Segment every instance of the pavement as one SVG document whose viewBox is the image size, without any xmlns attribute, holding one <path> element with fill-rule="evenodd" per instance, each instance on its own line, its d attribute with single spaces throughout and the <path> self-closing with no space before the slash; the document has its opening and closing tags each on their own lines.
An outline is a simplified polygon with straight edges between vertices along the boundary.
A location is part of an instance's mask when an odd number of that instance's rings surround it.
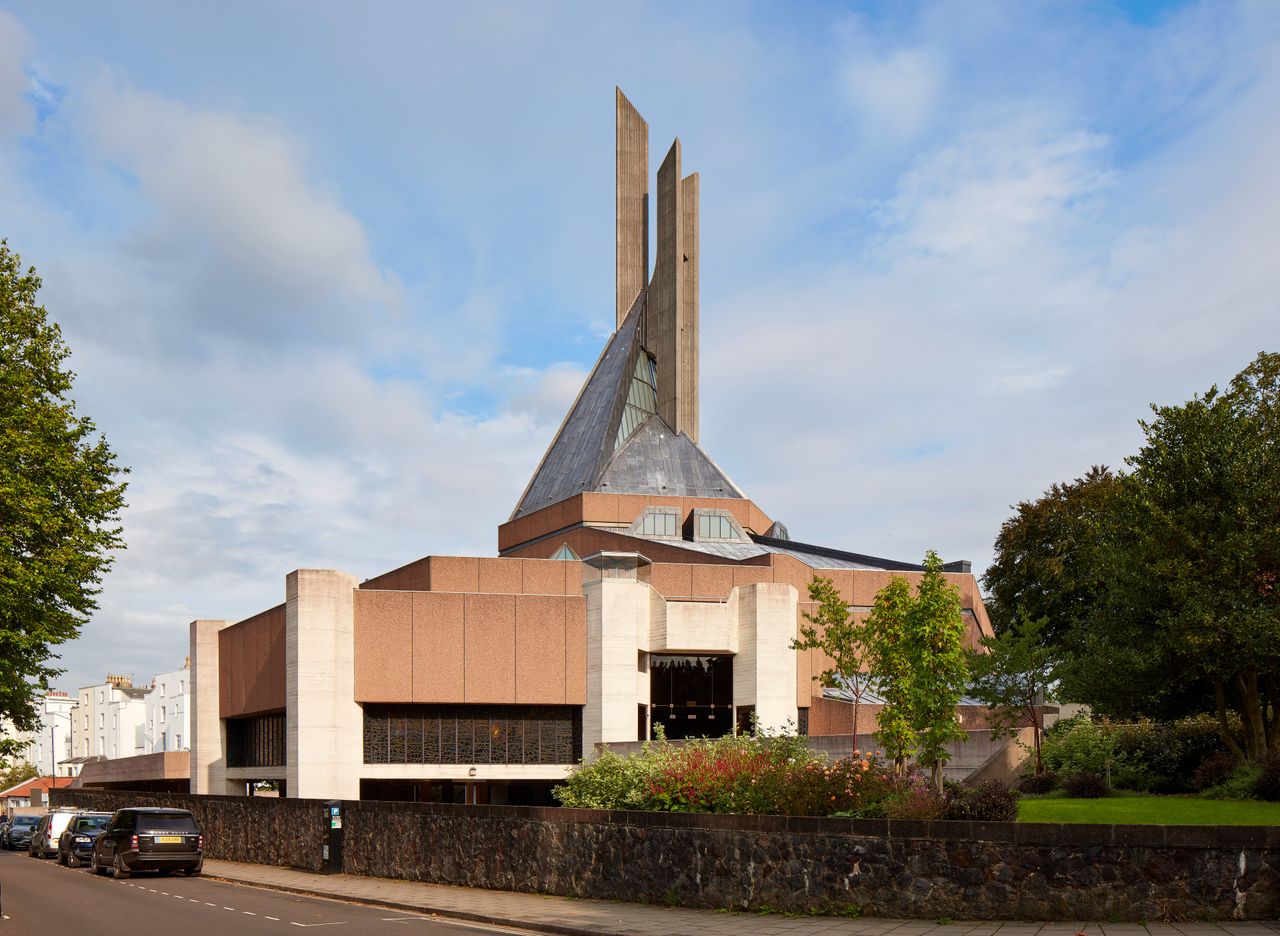
<svg viewBox="0 0 1280 936">
<path fill-rule="evenodd" d="M 891 936 L 1099 936 L 1278 936 L 1280 923 L 1267 922 L 1211 923 L 1199 922 L 1170 924 L 998 921 L 946 921 L 832 917 L 730 912 L 658 906 L 446 886 L 352 875 L 324 875 L 285 868 L 206 859 L 203 873 L 208 877 L 235 883 L 486 924 L 568 936 Z"/>
</svg>

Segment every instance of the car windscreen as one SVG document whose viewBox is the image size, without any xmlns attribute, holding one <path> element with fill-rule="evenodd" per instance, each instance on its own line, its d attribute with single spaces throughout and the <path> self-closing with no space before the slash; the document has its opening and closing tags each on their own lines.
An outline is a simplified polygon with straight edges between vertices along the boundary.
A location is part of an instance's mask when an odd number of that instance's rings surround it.
<svg viewBox="0 0 1280 936">
<path fill-rule="evenodd" d="M 75 820 L 74 831 L 84 831 L 99 830 L 105 828 L 110 818 L 109 816 L 98 816 L 96 817 L 80 817 Z"/>
<path fill-rule="evenodd" d="M 197 828 L 193 817 L 189 815 L 154 815 L 140 814 L 137 819 L 137 829 L 145 831 L 179 831 L 196 832 Z"/>
<path fill-rule="evenodd" d="M 13 823 L 14 827 L 33 827 L 39 822 L 39 817 L 31 817 L 22 816 L 14 818 Z"/>
</svg>

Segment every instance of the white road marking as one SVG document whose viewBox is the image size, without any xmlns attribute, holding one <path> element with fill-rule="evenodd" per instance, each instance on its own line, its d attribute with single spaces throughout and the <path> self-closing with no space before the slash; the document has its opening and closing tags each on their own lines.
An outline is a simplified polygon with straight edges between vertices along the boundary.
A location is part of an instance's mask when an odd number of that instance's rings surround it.
<svg viewBox="0 0 1280 936">
<path fill-rule="evenodd" d="M 280 918 L 278 918 L 270 916 L 265 916 L 265 920 L 266 919 L 274 921 L 280 921 Z"/>
<path fill-rule="evenodd" d="M 206 905 L 212 907 L 216 907 L 216 904 L 208 902 L 205 902 Z"/>
<path fill-rule="evenodd" d="M 158 892 L 165 896 L 172 896 L 167 892 Z"/>
<path fill-rule="evenodd" d="M 234 912 L 235 908 L 224 906 L 223 905 L 222 909 Z"/>
<path fill-rule="evenodd" d="M 256 913 L 248 911 L 240 911 L 243 913 L 247 915 L 256 916 Z"/>
<path fill-rule="evenodd" d="M 331 925 L 346 925 L 346 921 L 325 922 L 319 923 L 307 924 L 291 921 L 291 925 L 302 927 L 313 927 Z"/>
</svg>

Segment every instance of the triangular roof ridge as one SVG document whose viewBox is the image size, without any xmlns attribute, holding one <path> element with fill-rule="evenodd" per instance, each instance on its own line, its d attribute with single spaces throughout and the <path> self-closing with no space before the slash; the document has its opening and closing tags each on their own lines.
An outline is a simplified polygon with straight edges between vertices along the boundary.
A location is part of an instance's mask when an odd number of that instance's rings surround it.
<svg viewBox="0 0 1280 936">
<path fill-rule="evenodd" d="M 646 291 L 642 288 L 622 325 L 611 335 L 544 453 L 510 516 L 509 521 L 517 519 L 521 515 L 558 502 L 579 491 L 567 492 L 561 491 L 559 496 L 546 504 L 528 505 L 527 501 L 541 478 L 553 454 L 561 444 L 567 428 L 578 413 L 585 395 L 595 384 L 602 366 L 621 341 L 632 342 L 636 340 L 642 317 Z M 630 373 L 624 373 L 627 379 L 619 380 L 618 385 L 612 389 L 614 398 L 608 412 L 609 425 L 602 434 L 601 445 L 595 456 L 595 461 L 590 474 L 584 483 L 583 491 L 588 483 L 594 488 L 612 457 L 608 444 L 617 432 L 613 425 L 619 415 L 617 403 L 620 394 L 625 399 Z M 629 347 L 627 358 L 632 358 Z"/>
</svg>

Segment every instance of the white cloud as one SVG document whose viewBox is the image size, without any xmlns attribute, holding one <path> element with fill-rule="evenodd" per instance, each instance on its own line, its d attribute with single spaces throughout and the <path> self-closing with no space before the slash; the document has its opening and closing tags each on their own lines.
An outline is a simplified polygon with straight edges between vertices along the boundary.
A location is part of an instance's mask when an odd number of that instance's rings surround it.
<svg viewBox="0 0 1280 936">
<path fill-rule="evenodd" d="M 30 129 L 32 118 L 31 108 L 25 98 L 30 83 L 24 71 L 30 42 L 26 31 L 17 18 L 0 8 L 0 140 L 25 133 Z"/>
<path fill-rule="evenodd" d="M 838 73 L 841 90 L 865 123 L 865 132 L 884 137 L 887 142 L 898 143 L 915 137 L 926 128 L 934 114 L 943 81 L 943 66 L 935 54 L 920 48 L 896 48 L 882 55 L 876 53 L 871 43 L 861 44 Z"/>
<path fill-rule="evenodd" d="M 1058 132 L 1039 126 L 1038 121 L 1016 119 L 1008 124 L 969 132 L 921 157 L 900 179 L 896 194 L 884 204 L 880 217 L 890 233 L 889 250 L 944 255 L 969 251 L 991 257 L 1005 257 L 1042 231 L 1058 237 L 1053 228 L 1065 222 L 1064 215 L 1078 207 L 1079 202 L 1113 182 L 1116 174 L 1106 165 L 1106 139 L 1100 135 L 1082 130 Z"/>
<path fill-rule="evenodd" d="M 201 109 L 138 88 L 117 75 L 102 72 L 81 96 L 77 115 L 83 130 L 100 155 L 131 175 L 143 200 L 131 235 L 131 252 L 153 269 L 156 280 L 187 293 L 173 296 L 186 304 L 171 311 L 192 327 L 258 342 L 285 336 L 307 339 L 309 331 L 320 328 L 319 338 L 329 341 L 344 331 L 357 334 L 399 301 L 396 278 L 375 265 L 363 225 L 340 202 L 337 194 L 308 175 L 303 148 L 275 122 Z"/>
</svg>

